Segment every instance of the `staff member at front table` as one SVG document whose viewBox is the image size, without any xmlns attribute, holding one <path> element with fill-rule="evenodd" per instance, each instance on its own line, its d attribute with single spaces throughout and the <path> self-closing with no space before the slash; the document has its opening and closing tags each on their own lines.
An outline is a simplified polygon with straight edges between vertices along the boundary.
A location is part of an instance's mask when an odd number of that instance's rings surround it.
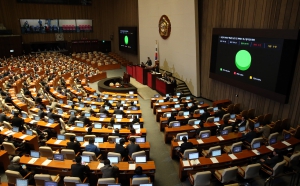
<svg viewBox="0 0 300 186">
<path fill-rule="evenodd" d="M 145 65 L 150 67 L 151 65 L 152 67 L 152 62 L 149 56 L 148 59 L 146 63 L 145 64 Z"/>
</svg>

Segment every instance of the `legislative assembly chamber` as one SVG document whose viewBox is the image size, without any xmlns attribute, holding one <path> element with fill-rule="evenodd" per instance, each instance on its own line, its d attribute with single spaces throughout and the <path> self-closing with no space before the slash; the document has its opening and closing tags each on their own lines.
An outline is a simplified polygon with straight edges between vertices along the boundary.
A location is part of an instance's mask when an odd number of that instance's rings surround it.
<svg viewBox="0 0 300 186">
<path fill-rule="evenodd" d="M 212 0 L 194 0 L 178 1 L 154 0 L 14 0 L 0 2 L 0 107 L 0 186 L 160 186 L 222 186 L 300 185 L 300 164 L 299 85 L 300 55 L 299 51 L 300 35 L 300 0 L 230 0 L 226 1 Z"/>
</svg>

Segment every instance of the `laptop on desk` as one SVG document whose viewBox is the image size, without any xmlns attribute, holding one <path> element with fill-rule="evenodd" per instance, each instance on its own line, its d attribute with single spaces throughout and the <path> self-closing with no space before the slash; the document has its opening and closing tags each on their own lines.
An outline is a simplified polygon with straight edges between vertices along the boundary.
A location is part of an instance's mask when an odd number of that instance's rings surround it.
<svg viewBox="0 0 300 186">
<path fill-rule="evenodd" d="M 84 127 L 84 123 L 82 122 L 76 122 L 76 127 L 83 128 Z"/>
<path fill-rule="evenodd" d="M 260 142 L 257 142 L 253 144 L 252 148 L 255 149 L 260 148 L 261 144 Z"/>
<path fill-rule="evenodd" d="M 53 124 L 54 123 L 54 119 L 50 118 L 48 119 L 48 123 Z"/>
<path fill-rule="evenodd" d="M 89 156 L 81 156 L 82 160 L 82 164 L 83 163 L 87 164 L 90 163 L 91 157 Z"/>
<path fill-rule="evenodd" d="M 12 129 L 12 131 L 17 133 L 18 131 L 19 133 L 19 127 L 15 127 L 15 125 Z"/>
<path fill-rule="evenodd" d="M 65 140 L 65 135 L 61 134 L 57 134 L 57 140 Z"/>
<path fill-rule="evenodd" d="M 180 135 L 179 137 L 179 141 L 182 141 L 182 138 L 185 137 L 188 139 L 188 135 Z"/>
<path fill-rule="evenodd" d="M 192 153 L 188 154 L 188 159 L 191 160 L 198 159 L 199 157 L 199 153 L 197 152 Z"/>
<path fill-rule="evenodd" d="M 76 183 L 75 186 L 90 186 L 90 184 L 88 183 Z"/>
<path fill-rule="evenodd" d="M 221 149 L 217 149 L 219 150 L 212 150 L 212 157 L 222 156 L 221 155 Z"/>
<path fill-rule="evenodd" d="M 28 130 L 27 128 L 26 133 L 26 135 L 32 136 L 33 135 L 33 131 L 32 130 Z"/>
<path fill-rule="evenodd" d="M 93 109 L 96 109 L 98 107 L 95 105 L 91 105 L 92 110 Z"/>
<path fill-rule="evenodd" d="M 243 126 L 239 127 L 239 132 L 244 132 L 246 128 L 246 126 Z"/>
<path fill-rule="evenodd" d="M 259 128 L 260 127 L 260 123 L 258 122 L 254 124 L 255 129 L 256 128 Z"/>
<path fill-rule="evenodd" d="M 234 114 L 230 114 L 230 119 L 235 119 L 236 117 L 236 115 Z"/>
<path fill-rule="evenodd" d="M 53 160 L 64 161 L 64 155 L 62 154 L 53 154 Z"/>
<path fill-rule="evenodd" d="M 207 133 L 202 133 L 200 137 L 202 139 L 209 138 L 210 137 L 210 133 L 206 132 Z"/>
<path fill-rule="evenodd" d="M 136 139 L 136 143 L 145 143 L 146 142 L 145 137 L 136 137 L 138 138 L 134 138 Z"/>
<path fill-rule="evenodd" d="M 200 109 L 199 112 L 201 114 L 203 114 L 205 111 L 202 109 Z"/>
<path fill-rule="evenodd" d="M 121 124 L 113 124 L 113 128 L 116 129 L 116 128 L 121 129 Z"/>
<path fill-rule="evenodd" d="M 237 153 L 242 152 L 242 146 L 235 146 L 232 150 L 233 152 L 231 153 Z"/>
<path fill-rule="evenodd" d="M 269 141 L 269 145 L 273 145 L 273 144 L 277 143 L 277 137 L 273 137 L 275 138 L 271 138 Z"/>
<path fill-rule="evenodd" d="M 30 152 L 30 156 L 33 158 L 39 158 L 40 156 L 40 155 L 39 151 L 31 150 Z"/>
<path fill-rule="evenodd" d="M 113 164 L 118 164 L 119 160 L 120 159 L 116 156 L 109 156 L 106 158 L 110 160 L 110 164 L 112 165 Z"/>
<path fill-rule="evenodd" d="M 146 157 L 147 156 L 136 156 L 135 159 L 135 163 L 146 163 L 147 162 Z"/>
<path fill-rule="evenodd" d="M 218 111 L 218 107 L 213 107 L 213 110 L 214 112 Z"/>
<path fill-rule="evenodd" d="M 28 179 L 24 179 L 18 178 L 16 180 L 16 186 L 28 186 Z"/>
<path fill-rule="evenodd" d="M 221 132 L 221 136 L 226 135 L 228 135 L 229 131 L 227 130 L 222 130 Z"/>
<path fill-rule="evenodd" d="M 81 142 L 85 141 L 84 140 L 84 137 L 82 136 L 76 136 L 76 141 Z"/>
<path fill-rule="evenodd" d="M 97 129 L 101 129 L 102 128 L 102 124 L 100 123 L 94 123 L 94 128 Z"/>
<path fill-rule="evenodd" d="M 290 133 L 286 133 L 285 135 L 284 133 L 284 141 L 285 141 L 291 138 L 291 134 Z"/>
<path fill-rule="evenodd" d="M 102 137 L 96 137 L 95 139 L 95 143 L 103 143 L 104 142 L 104 138 Z"/>
</svg>

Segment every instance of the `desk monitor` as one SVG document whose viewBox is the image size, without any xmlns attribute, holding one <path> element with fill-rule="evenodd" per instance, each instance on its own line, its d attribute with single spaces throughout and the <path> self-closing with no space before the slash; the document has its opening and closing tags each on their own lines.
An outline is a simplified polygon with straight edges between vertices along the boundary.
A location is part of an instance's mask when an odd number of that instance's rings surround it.
<svg viewBox="0 0 300 186">
<path fill-rule="evenodd" d="M 81 142 L 85 141 L 84 140 L 84 137 L 82 136 L 76 136 L 76 141 Z"/>
<path fill-rule="evenodd" d="M 123 99 L 121 102 L 121 104 L 125 104 L 126 103 Z"/>
<path fill-rule="evenodd" d="M 91 114 L 89 113 L 85 113 L 85 117 L 91 117 Z"/>
<path fill-rule="evenodd" d="M 246 128 L 245 126 L 240 126 L 239 128 L 239 132 L 244 132 Z"/>
<path fill-rule="evenodd" d="M 235 119 L 236 117 L 236 115 L 234 114 L 230 114 L 230 119 Z"/>
<path fill-rule="evenodd" d="M 76 183 L 75 186 L 90 186 L 90 184 L 88 183 Z"/>
<path fill-rule="evenodd" d="M 218 117 L 214 117 L 214 122 L 219 122 L 220 120 L 220 118 Z"/>
<path fill-rule="evenodd" d="M 75 116 L 75 111 L 70 111 L 70 115 Z"/>
<path fill-rule="evenodd" d="M 221 156 L 221 149 L 217 149 L 219 150 L 212 150 L 212 157 Z"/>
<path fill-rule="evenodd" d="M 204 101 L 200 101 L 199 104 L 202 105 L 204 104 Z"/>
<path fill-rule="evenodd" d="M 73 102 L 68 102 L 68 105 L 71 106 L 73 105 Z"/>
<path fill-rule="evenodd" d="M 116 129 L 116 128 L 121 129 L 121 124 L 113 124 L 113 128 Z"/>
<path fill-rule="evenodd" d="M 97 129 L 101 129 L 102 128 L 102 124 L 100 123 L 94 123 L 94 128 Z"/>
<path fill-rule="evenodd" d="M 44 186 L 58 186 L 58 183 L 56 182 L 49 181 L 45 181 L 44 184 Z"/>
<path fill-rule="evenodd" d="M 196 120 L 195 122 L 194 120 L 194 125 L 199 125 L 201 121 L 200 120 Z"/>
<path fill-rule="evenodd" d="M 34 119 L 36 121 L 40 121 L 40 117 L 39 116 L 35 116 Z"/>
<path fill-rule="evenodd" d="M 116 156 L 109 156 L 106 158 L 110 160 L 110 164 L 118 164 L 119 160 L 120 159 Z"/>
<path fill-rule="evenodd" d="M 61 134 L 57 134 L 57 140 L 65 140 L 65 135 Z"/>
<path fill-rule="evenodd" d="M 31 150 L 30 152 L 30 156 L 33 158 L 39 158 L 40 156 L 40 155 L 39 151 Z"/>
<path fill-rule="evenodd" d="M 166 116 L 167 118 L 171 117 L 171 113 L 166 113 Z"/>
<path fill-rule="evenodd" d="M 63 110 L 61 109 L 59 109 L 57 110 L 58 114 L 63 114 Z"/>
<path fill-rule="evenodd" d="M 259 128 L 260 127 L 260 123 L 258 122 L 254 124 L 254 128 Z"/>
<path fill-rule="evenodd" d="M 157 98 L 161 96 L 159 94 L 155 94 L 154 97 L 155 98 Z"/>
<path fill-rule="evenodd" d="M 173 98 L 173 102 L 178 102 L 178 98 Z"/>
<path fill-rule="evenodd" d="M 170 97 L 170 94 L 166 94 L 165 97 Z"/>
<path fill-rule="evenodd" d="M 234 146 L 232 150 L 234 151 L 231 153 L 238 153 L 242 151 L 242 146 L 236 146 L 235 147 Z"/>
<path fill-rule="evenodd" d="M 139 118 L 139 115 L 137 114 L 135 115 L 133 115 L 132 116 L 133 119 L 134 117 L 135 116 L 138 118 Z"/>
<path fill-rule="evenodd" d="M 189 160 L 198 159 L 199 157 L 199 153 L 197 152 L 192 153 L 188 154 L 188 158 Z"/>
<path fill-rule="evenodd" d="M 120 110 L 124 110 L 124 108 L 123 107 L 119 107 Z"/>
<path fill-rule="evenodd" d="M 16 186 L 28 186 L 28 179 L 24 179 L 18 178 L 16 180 Z"/>
<path fill-rule="evenodd" d="M 145 184 L 141 184 L 138 186 L 153 186 L 153 184 L 152 183 L 149 183 Z"/>
<path fill-rule="evenodd" d="M 273 144 L 277 143 L 277 137 L 274 137 L 270 139 L 269 144 L 269 145 L 273 145 Z"/>
<path fill-rule="evenodd" d="M 222 130 L 221 133 L 222 137 L 224 135 L 228 135 L 229 131 L 227 130 Z"/>
<path fill-rule="evenodd" d="M 84 108 L 84 103 L 80 103 L 79 106 L 80 108 Z"/>
<path fill-rule="evenodd" d="M 107 94 L 105 94 L 104 97 L 107 98 L 110 96 Z"/>
<path fill-rule="evenodd" d="M 53 124 L 54 123 L 54 119 L 53 118 L 49 118 L 48 121 L 48 123 Z"/>
<path fill-rule="evenodd" d="M 158 103 L 163 103 L 164 101 L 165 100 L 162 99 L 158 100 Z"/>
<path fill-rule="evenodd" d="M 180 104 L 176 104 L 175 103 L 174 108 L 180 108 Z"/>
<path fill-rule="evenodd" d="M 177 91 L 176 96 L 180 96 L 181 94 L 182 93 L 178 92 Z"/>
<path fill-rule="evenodd" d="M 188 135 L 180 135 L 179 138 L 180 141 L 182 141 L 182 138 L 185 137 L 188 139 Z"/>
<path fill-rule="evenodd" d="M 134 94 L 134 91 L 129 91 L 129 94 Z"/>
<path fill-rule="evenodd" d="M 191 98 L 192 97 L 188 96 L 187 95 L 186 100 L 190 100 Z"/>
<path fill-rule="evenodd" d="M 115 137 L 115 141 L 118 145 L 120 142 L 120 140 L 123 138 L 118 138 L 120 137 L 116 138 Z"/>
<path fill-rule="evenodd" d="M 104 113 L 100 113 L 100 118 L 106 118 L 108 116 Z"/>
<path fill-rule="evenodd" d="M 218 107 L 213 107 L 213 110 L 214 112 L 218 111 Z"/>
<path fill-rule="evenodd" d="M 136 137 L 135 140 L 136 138 L 136 143 L 145 143 L 145 137 Z"/>
<path fill-rule="evenodd" d="M 91 101 L 91 97 L 87 97 L 86 100 L 87 101 Z"/>
<path fill-rule="evenodd" d="M 260 142 L 255 142 L 257 143 L 254 143 L 252 148 L 255 149 L 260 148 L 261 144 Z"/>
<path fill-rule="evenodd" d="M 134 95 L 130 95 L 132 96 L 129 96 L 129 98 L 134 98 Z"/>
<path fill-rule="evenodd" d="M 111 108 L 109 106 L 105 106 L 105 110 L 109 110 Z"/>
<path fill-rule="evenodd" d="M 95 139 L 95 143 L 103 143 L 104 142 L 104 138 L 102 137 L 96 137 Z"/>
<path fill-rule="evenodd" d="M 94 96 L 98 96 L 98 93 L 96 92 L 94 92 Z"/>
<path fill-rule="evenodd" d="M 167 107 L 167 105 L 163 105 L 162 107 L 161 105 L 161 109 L 166 109 Z"/>
<path fill-rule="evenodd" d="M 64 161 L 64 155 L 62 154 L 53 154 L 53 159 L 56 160 L 60 161 Z"/>
<path fill-rule="evenodd" d="M 130 108 L 132 109 L 130 110 L 138 110 L 138 107 L 134 106 Z"/>
<path fill-rule="evenodd" d="M 28 135 L 32 136 L 33 135 L 33 131 L 32 130 L 28 130 L 27 128 L 26 133 L 26 135 Z"/>
<path fill-rule="evenodd" d="M 123 117 L 123 115 L 121 114 L 116 114 L 115 117 L 117 119 L 122 119 Z"/>
<path fill-rule="evenodd" d="M 113 100 L 111 100 L 107 101 L 111 104 L 113 104 Z"/>
<path fill-rule="evenodd" d="M 192 107 L 193 105 L 193 103 L 188 103 L 187 105 L 188 107 Z"/>
<path fill-rule="evenodd" d="M 91 105 L 92 110 L 93 109 L 96 109 L 98 107 L 95 105 Z"/>
<path fill-rule="evenodd" d="M 89 163 L 91 158 L 90 156 L 81 156 L 82 160 L 82 164 L 84 162 L 85 163 Z"/>
<path fill-rule="evenodd" d="M 63 100 L 59 100 L 59 103 L 62 104 L 64 103 Z"/>
<path fill-rule="evenodd" d="M 146 155 L 142 156 L 136 156 L 135 159 L 135 163 L 146 163 L 147 162 L 146 157 Z"/>
<path fill-rule="evenodd" d="M 291 138 L 291 134 L 290 133 L 286 133 L 285 135 L 284 133 L 284 139 L 285 141 Z"/>
<path fill-rule="evenodd" d="M 202 114 L 205 112 L 204 109 L 200 109 L 199 113 Z"/>
<path fill-rule="evenodd" d="M 135 106 L 138 102 L 139 101 L 133 101 L 133 103 Z"/>
<path fill-rule="evenodd" d="M 28 118 L 28 115 L 26 113 L 22 113 L 22 118 Z"/>
<path fill-rule="evenodd" d="M 77 96 L 78 99 L 82 99 L 82 96 Z"/>
<path fill-rule="evenodd" d="M 140 129 L 140 127 L 141 129 L 140 124 L 133 124 L 132 127 L 136 130 Z"/>
<path fill-rule="evenodd" d="M 202 139 L 209 138 L 210 137 L 210 133 L 208 132 L 204 132 L 206 133 L 201 133 L 200 139 L 201 138 Z"/>
<path fill-rule="evenodd" d="M 172 127 L 180 127 L 180 122 L 174 122 L 172 125 Z"/>
<path fill-rule="evenodd" d="M 183 114 L 185 116 L 189 116 L 189 111 L 184 111 Z"/>
<path fill-rule="evenodd" d="M 15 125 L 12 130 L 14 132 L 19 132 L 19 127 L 15 127 Z"/>
<path fill-rule="evenodd" d="M 76 127 L 83 128 L 84 127 L 84 123 L 82 122 L 76 122 Z"/>
</svg>

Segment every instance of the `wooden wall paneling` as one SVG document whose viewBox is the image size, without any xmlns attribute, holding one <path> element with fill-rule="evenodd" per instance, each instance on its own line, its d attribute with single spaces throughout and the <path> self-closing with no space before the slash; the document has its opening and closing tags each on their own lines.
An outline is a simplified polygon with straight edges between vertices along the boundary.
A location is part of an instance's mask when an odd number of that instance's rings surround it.
<svg viewBox="0 0 300 186">
<path fill-rule="evenodd" d="M 297 13 L 299 10 L 300 5 L 300 1 L 296 0 L 294 0 L 293 3 L 291 11 L 291 14 L 289 15 L 293 15 L 297 14 Z M 293 16 L 291 16 L 289 22 L 288 27 L 289 25 L 289 29 L 292 28 L 297 28 L 296 24 L 297 20 L 297 17 Z M 300 17 L 299 15 L 298 18 Z"/>
</svg>

